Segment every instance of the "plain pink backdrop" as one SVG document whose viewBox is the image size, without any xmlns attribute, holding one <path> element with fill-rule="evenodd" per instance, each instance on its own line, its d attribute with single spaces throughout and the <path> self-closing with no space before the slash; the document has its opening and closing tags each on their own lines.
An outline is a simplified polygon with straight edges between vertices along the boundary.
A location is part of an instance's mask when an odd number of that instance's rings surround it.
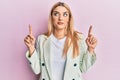
<svg viewBox="0 0 120 80">
<path fill-rule="evenodd" d="M 37 80 L 38 76 L 34 75 L 34 74 L 31 69 L 26 58 L 25 57 L 25 53 L 27 49 L 24 43 L 24 38 L 28 33 L 28 25 L 31 24 L 32 26 L 35 37 L 44 32 L 47 31 L 47 25 L 48 15 L 51 8 L 54 3 L 58 2 L 58 0 L 0 0 L 0 80 Z M 89 25 L 92 24 L 93 26 L 93 33 L 98 39 L 98 44 L 96 48 L 97 56 L 97 60 L 93 67 L 91 67 L 91 68 L 87 73 L 83 74 L 84 80 L 120 80 L 120 34 L 120 4 L 119 6 L 120 0 L 61 0 L 69 5 L 72 11 L 74 17 L 75 25 L 76 30 L 80 31 L 86 35 L 84 36 L 87 36 Z"/>
</svg>

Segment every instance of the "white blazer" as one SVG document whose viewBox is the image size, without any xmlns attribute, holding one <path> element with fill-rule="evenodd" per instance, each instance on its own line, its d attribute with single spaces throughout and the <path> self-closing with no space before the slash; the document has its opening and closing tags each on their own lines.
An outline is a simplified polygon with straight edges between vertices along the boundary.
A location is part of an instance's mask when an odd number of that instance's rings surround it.
<svg viewBox="0 0 120 80">
<path fill-rule="evenodd" d="M 67 53 L 67 57 L 66 62 L 64 73 L 63 80 L 82 80 L 82 78 L 81 73 L 86 72 L 94 63 L 96 59 L 96 57 L 95 53 L 89 53 L 88 49 L 87 51 L 87 46 L 85 40 L 83 36 L 83 34 L 79 34 L 80 41 L 79 42 L 80 55 L 75 58 L 72 58 L 73 51 L 72 47 L 72 45 L 69 49 Z M 41 75 L 39 80 L 54 80 L 52 79 L 51 68 L 51 56 L 50 49 L 51 51 L 50 47 L 51 49 L 50 45 L 51 37 L 52 36 L 48 37 L 44 35 L 40 35 L 39 37 L 38 35 L 38 38 L 36 42 L 37 42 L 36 44 L 36 48 L 34 52 L 31 57 L 27 56 L 29 55 L 29 53 L 27 50 L 26 56 L 34 73 L 36 74 L 40 74 Z"/>
</svg>

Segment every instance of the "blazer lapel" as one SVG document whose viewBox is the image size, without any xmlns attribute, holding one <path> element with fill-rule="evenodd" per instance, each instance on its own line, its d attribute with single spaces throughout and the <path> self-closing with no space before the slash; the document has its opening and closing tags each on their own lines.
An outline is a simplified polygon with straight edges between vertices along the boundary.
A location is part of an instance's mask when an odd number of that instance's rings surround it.
<svg viewBox="0 0 120 80">
<path fill-rule="evenodd" d="M 49 36 L 48 39 L 45 41 L 44 46 L 44 52 L 43 56 L 44 54 L 45 64 L 47 69 L 50 79 L 52 78 L 51 71 L 51 58 L 50 47 L 50 43 L 51 45 L 50 40 L 51 40 Z"/>
</svg>

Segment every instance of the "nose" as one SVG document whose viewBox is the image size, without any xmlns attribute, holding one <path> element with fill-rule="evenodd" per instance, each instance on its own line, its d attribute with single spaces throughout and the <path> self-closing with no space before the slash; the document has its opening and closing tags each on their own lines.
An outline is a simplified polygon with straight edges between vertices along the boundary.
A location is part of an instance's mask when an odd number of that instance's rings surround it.
<svg viewBox="0 0 120 80">
<path fill-rule="evenodd" d="M 59 15 L 59 19 L 60 21 L 63 20 L 63 16 L 61 15 Z"/>
</svg>

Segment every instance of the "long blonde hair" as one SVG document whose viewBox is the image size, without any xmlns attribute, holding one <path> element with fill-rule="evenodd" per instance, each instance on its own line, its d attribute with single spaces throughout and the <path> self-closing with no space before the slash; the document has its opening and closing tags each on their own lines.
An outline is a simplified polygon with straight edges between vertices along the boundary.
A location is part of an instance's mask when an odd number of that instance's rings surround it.
<svg viewBox="0 0 120 80">
<path fill-rule="evenodd" d="M 72 14 L 68 5 L 62 2 L 57 2 L 52 8 L 49 15 L 48 26 L 48 32 L 44 34 L 49 37 L 51 34 L 52 32 L 53 34 L 54 29 L 52 19 L 52 14 L 54 9 L 58 6 L 62 6 L 66 8 L 68 10 L 69 14 L 69 21 L 67 29 L 66 39 L 63 51 L 63 56 L 66 56 L 67 54 L 67 52 L 71 45 L 73 45 L 73 58 L 74 58 L 79 55 L 80 51 L 79 52 L 78 39 L 79 41 L 78 33 L 80 33 L 74 30 L 73 22 L 73 18 Z"/>
</svg>

